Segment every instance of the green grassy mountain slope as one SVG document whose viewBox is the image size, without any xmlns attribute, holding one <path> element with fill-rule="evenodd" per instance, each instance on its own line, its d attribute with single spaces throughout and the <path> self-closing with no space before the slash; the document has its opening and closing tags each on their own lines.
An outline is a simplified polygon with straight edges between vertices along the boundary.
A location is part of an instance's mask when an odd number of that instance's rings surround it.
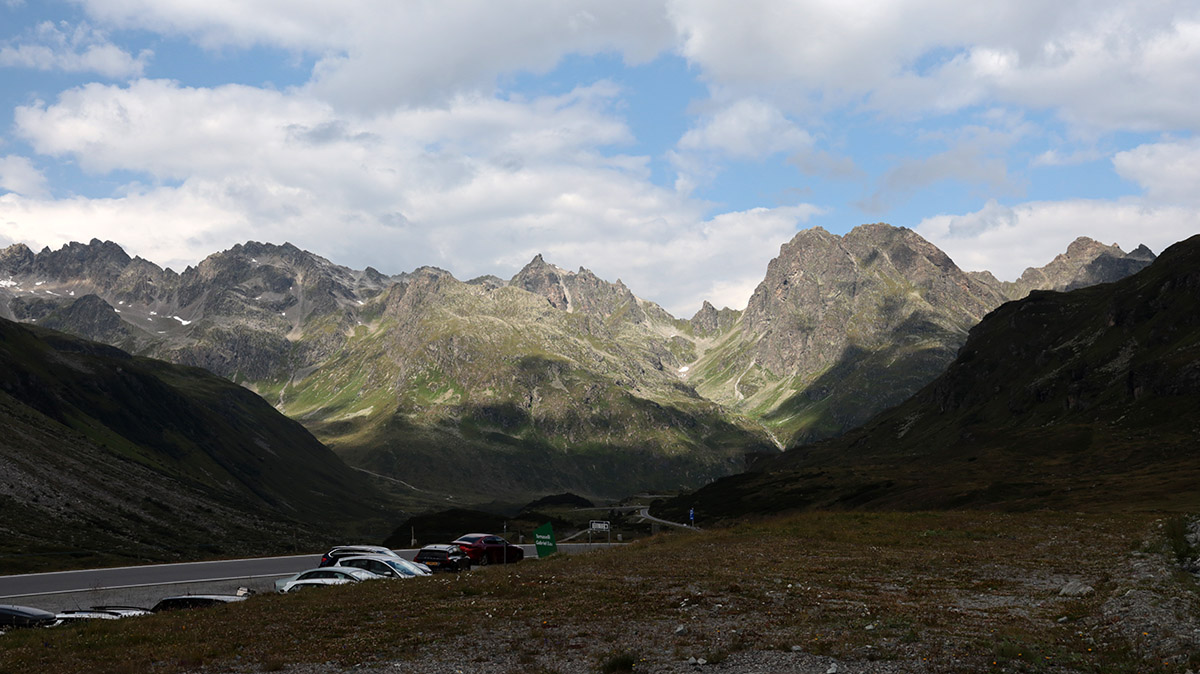
<svg viewBox="0 0 1200 674">
<path fill-rule="evenodd" d="M 97 241 L 34 254 L 21 246 L 10 247 L 0 259 L 1 312 L 97 338 L 178 363 L 200 366 L 246 385 L 307 426 L 354 465 L 380 475 L 416 505 L 456 496 L 472 500 L 517 499 L 570 489 L 595 496 L 619 496 L 635 490 L 694 486 L 744 468 L 746 454 L 778 451 L 762 428 L 697 396 L 679 377 L 678 368 L 695 357 L 690 324 L 635 296 L 622 283 L 607 283 L 586 270 L 567 272 L 536 258 L 510 282 L 488 276 L 465 284 L 439 269 L 424 268 L 394 277 L 344 268 L 292 246 L 248 243 L 214 255 L 179 275 L 127 257 L 116 245 Z"/>
<path fill-rule="evenodd" d="M 1035 292 L 1023 300 L 1003 304 L 976 326 L 948 370 L 910 399 L 840 438 L 795 448 L 745 474 L 721 480 L 673 503 L 664 511 L 678 515 L 694 505 L 711 515 L 733 516 L 812 507 L 935 508 L 957 507 L 1158 508 L 1193 510 L 1200 506 L 1200 379 L 1200 235 L 1170 247 L 1149 268 L 1118 282 L 1063 293 Z"/>
<path fill-rule="evenodd" d="M 761 430 L 701 398 L 679 380 L 676 350 L 688 346 L 651 333 L 621 315 L 562 311 L 540 296 L 515 287 L 461 283 L 443 272 L 424 269 L 366 308 L 377 317 L 358 328 L 344 349 L 310 375 L 264 386 L 261 392 L 292 417 L 302 419 L 315 433 L 353 464 L 435 494 L 520 497 L 570 490 L 590 495 L 616 496 L 642 489 L 678 488 L 742 470 L 747 452 L 775 451 Z"/>
<path fill-rule="evenodd" d="M 384 500 L 363 475 L 349 468 L 297 423 L 283 416 L 252 392 L 205 371 L 132 356 L 117 349 L 48 330 L 0 319 L 0 455 L 4 457 L 0 507 L 4 511 L 1 554 L 19 551 L 24 557 L 6 560 L 6 567 L 31 563 L 30 555 L 59 553 L 84 559 L 161 559 L 270 551 L 324 544 L 331 532 L 349 533 L 378 525 Z"/>
</svg>

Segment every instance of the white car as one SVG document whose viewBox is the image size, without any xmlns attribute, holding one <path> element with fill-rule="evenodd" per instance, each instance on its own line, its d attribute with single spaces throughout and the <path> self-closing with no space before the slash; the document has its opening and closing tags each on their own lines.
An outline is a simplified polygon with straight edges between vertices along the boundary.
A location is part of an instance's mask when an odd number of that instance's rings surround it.
<svg viewBox="0 0 1200 674">
<path fill-rule="evenodd" d="M 309 587 L 336 585 L 359 582 L 366 580 L 379 579 L 384 577 L 365 570 L 351 567 L 322 567 L 301 572 L 293 576 L 275 581 L 276 592 L 286 593 L 296 590 Z"/>
<path fill-rule="evenodd" d="M 319 566 L 324 567 L 336 564 L 338 559 L 344 557 L 373 556 L 381 556 L 390 558 L 422 575 L 432 575 L 432 570 L 426 565 L 405 559 L 391 549 L 381 546 L 359 545 L 348 545 L 335 547 L 323 555 Z"/>
<path fill-rule="evenodd" d="M 423 575 L 419 570 L 412 568 L 412 563 L 406 563 L 406 560 L 380 555 L 364 555 L 360 556 L 338 558 L 333 566 L 323 568 L 332 568 L 349 567 L 363 569 L 387 578 L 410 578 Z"/>
</svg>

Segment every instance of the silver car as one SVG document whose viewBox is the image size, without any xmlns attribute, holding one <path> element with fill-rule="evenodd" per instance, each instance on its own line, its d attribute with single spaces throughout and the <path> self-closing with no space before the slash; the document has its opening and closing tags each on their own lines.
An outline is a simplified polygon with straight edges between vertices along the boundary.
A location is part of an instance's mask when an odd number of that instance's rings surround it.
<svg viewBox="0 0 1200 674">
<path fill-rule="evenodd" d="M 293 576 L 275 581 L 276 592 L 285 593 L 304 588 L 321 586 L 338 585 L 359 582 L 366 580 L 379 579 L 384 577 L 362 569 L 351 567 L 322 567 L 301 572 Z"/>
<path fill-rule="evenodd" d="M 360 556 L 338 558 L 333 566 L 324 568 L 352 567 L 366 570 L 387 578 L 410 578 L 425 575 L 411 567 L 411 563 L 405 564 L 406 560 L 380 555 L 364 555 Z"/>
</svg>

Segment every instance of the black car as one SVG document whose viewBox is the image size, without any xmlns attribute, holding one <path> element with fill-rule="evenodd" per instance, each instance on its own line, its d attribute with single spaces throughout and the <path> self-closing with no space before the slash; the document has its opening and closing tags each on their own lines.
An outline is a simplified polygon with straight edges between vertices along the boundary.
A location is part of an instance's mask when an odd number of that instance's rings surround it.
<svg viewBox="0 0 1200 674">
<path fill-rule="evenodd" d="M 435 571 L 457 572 L 471 569 L 471 558 L 457 545 L 429 545 L 422 548 L 415 556 L 415 561 L 425 564 Z"/>
<path fill-rule="evenodd" d="M 49 626 L 57 620 L 56 614 L 36 608 L 13 605 L 0 604 L 0 630 L 11 628 L 26 627 Z"/>
</svg>

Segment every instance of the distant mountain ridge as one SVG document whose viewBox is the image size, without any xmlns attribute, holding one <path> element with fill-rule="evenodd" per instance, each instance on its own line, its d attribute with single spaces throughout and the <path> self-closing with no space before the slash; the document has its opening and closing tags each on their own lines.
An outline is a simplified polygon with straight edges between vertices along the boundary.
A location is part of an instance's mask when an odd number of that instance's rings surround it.
<svg viewBox="0 0 1200 674">
<path fill-rule="evenodd" d="M 1099 509 L 1151 508 L 1194 512 L 1200 505 L 1200 423 L 1193 412 L 1200 408 L 1200 238 L 1199 234 L 1170 247 L 1147 268 L 1117 282 L 1061 292 L 1035 291 L 1024 299 L 1004 304 L 971 330 L 968 339 L 946 371 L 907 400 L 841 437 L 800 445 L 744 474 L 719 480 L 666 506 L 664 512 L 678 516 L 694 506 L 708 515 L 734 517 L 809 508 L 915 509 L 973 507 Z"/>
<path fill-rule="evenodd" d="M 584 268 L 569 273 L 537 256 L 509 281 L 489 276 L 462 283 L 446 271 L 428 267 L 395 276 L 348 269 L 293 246 L 249 242 L 211 256 L 178 274 L 125 254 L 117 244 L 97 241 L 34 253 L 20 243 L 0 252 L 0 316 L 54 327 L 139 353 L 207 369 L 243 384 L 307 426 L 353 465 L 387 476 L 420 501 L 436 491 L 522 499 L 565 490 L 600 498 L 638 490 L 689 487 L 742 469 L 746 457 L 777 451 L 772 444 L 839 434 L 902 399 L 942 372 L 974 323 L 1025 286 L 959 270 L 943 253 L 910 230 L 880 224 L 861 226 L 841 238 L 819 229 L 803 231 L 782 248 L 744 312 L 704 305 L 691 320 L 676 319 L 656 304 L 637 297 L 622 282 L 608 283 Z M 1026 271 L 1026 285 L 1089 283 L 1128 273 L 1154 256 L 1141 248 L 1131 256 L 1082 238 L 1048 268 Z"/>
<path fill-rule="evenodd" d="M 1032 288 L 1063 289 L 1118 280 L 1150 264 L 1154 255 L 1143 247 L 1126 256 L 1119 248 L 1081 237 L 1045 268 L 1027 270 L 1018 283 L 1001 283 L 988 273 L 967 273 L 958 268 L 946 254 L 909 229 L 876 224 L 859 226 L 840 237 L 819 228 L 802 231 L 782 247 L 740 317 L 727 316 L 727 328 L 691 369 L 689 379 L 703 396 L 760 418 L 789 444 L 834 436 L 859 425 L 878 412 L 900 402 L 936 376 L 950 363 L 972 326 L 1004 302 L 1022 297 Z"/>
<path fill-rule="evenodd" d="M 624 490 L 678 488 L 742 469 L 747 454 L 776 450 L 760 427 L 698 397 L 675 373 L 694 356 L 684 321 L 585 270 L 564 272 L 536 258 L 510 281 L 482 278 L 466 284 L 430 266 L 389 278 L 373 270 L 353 271 L 291 246 L 248 243 L 214 255 L 180 274 L 145 267 L 97 240 L 33 255 L 19 247 L 10 248 L 3 258 L 0 312 L 114 343 L 137 352 L 205 368 L 246 385 L 304 424 L 354 464 L 390 478 L 415 500 L 439 499 L 438 493 L 494 497 L 572 491 L 593 495 L 620 495 Z"/>
</svg>

